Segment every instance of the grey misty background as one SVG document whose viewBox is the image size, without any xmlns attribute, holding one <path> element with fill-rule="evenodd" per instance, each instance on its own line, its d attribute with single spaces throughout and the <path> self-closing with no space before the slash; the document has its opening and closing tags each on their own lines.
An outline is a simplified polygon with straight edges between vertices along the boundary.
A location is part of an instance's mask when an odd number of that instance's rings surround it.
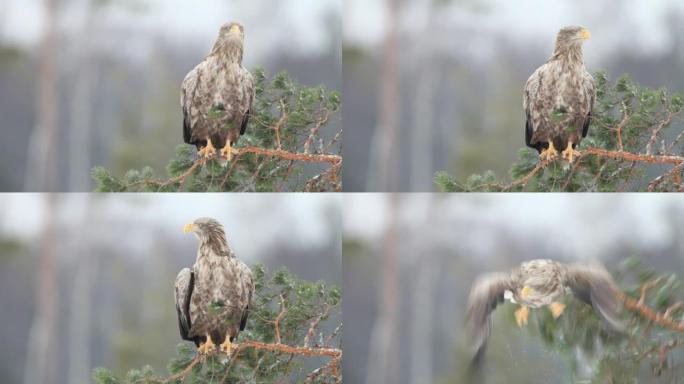
<svg viewBox="0 0 684 384">
<path fill-rule="evenodd" d="M 161 175 L 167 163 L 174 155 L 174 147 L 182 142 L 182 117 L 179 103 L 180 85 L 185 74 L 208 55 L 221 25 L 232 20 L 240 21 L 246 27 L 244 64 L 249 70 L 261 65 L 271 75 L 286 69 L 299 83 L 312 86 L 321 84 L 330 89 L 341 90 L 341 0 L 293 0 L 279 1 L 259 0 L 227 1 L 213 0 L 43 0 L 39 1 L 3 0 L 0 4 L 0 117 L 0 191 L 89 191 L 95 186 L 89 175 L 92 166 L 103 165 L 120 176 L 128 169 L 150 165 Z M 54 127 L 55 156 L 51 156 L 39 132 L 47 126 Z M 51 21 L 54 26 L 52 43 L 47 45 L 55 51 L 55 61 L 44 60 L 47 47 L 42 43 L 50 35 Z M 54 77 L 44 71 L 45 67 L 54 70 Z M 41 167 L 47 157 L 47 166 Z"/>
<path fill-rule="evenodd" d="M 681 280 L 684 271 L 684 200 L 675 196 L 617 195 L 511 195 L 352 194 L 344 196 L 343 249 L 345 305 L 343 315 L 345 324 L 354 324 L 354 330 L 344 333 L 344 382 L 373 384 L 466 383 L 462 375 L 470 358 L 464 326 L 466 305 L 471 283 L 481 273 L 507 270 L 528 259 L 551 258 L 564 262 L 599 261 L 610 270 L 628 257 L 637 256 L 649 267 L 663 273 L 676 273 Z M 487 381 L 493 383 L 568 383 L 572 367 L 566 366 L 560 352 L 543 346 L 542 341 L 515 325 L 510 304 L 503 304 L 493 314 L 493 328 L 486 359 Z M 684 354 L 680 351 L 674 356 L 677 377 L 681 377 Z M 579 379 L 585 374 L 593 362 L 580 359 Z M 651 375 L 645 372 L 641 382 Z"/>
<path fill-rule="evenodd" d="M 665 87 L 673 91 L 684 92 L 684 3 L 678 0 L 612 0 L 606 1 L 576 0 L 540 1 L 472 0 L 453 1 L 445 0 L 346 0 L 343 13 L 343 59 L 345 104 L 343 116 L 345 127 L 344 143 L 345 161 L 343 180 L 346 191 L 431 191 L 437 189 L 431 180 L 436 170 L 445 170 L 461 179 L 491 169 L 500 177 L 508 178 L 507 172 L 524 142 L 524 115 L 522 107 L 522 89 L 529 75 L 551 55 L 556 33 L 564 25 L 583 25 L 592 32 L 592 38 L 584 46 L 585 62 L 589 71 L 607 70 L 613 81 L 626 72 L 639 83 L 654 88 Z M 386 47 L 392 29 L 396 31 L 397 41 L 394 52 Z M 391 141 L 396 154 L 388 159 L 382 147 Z M 383 81 L 390 89 L 383 95 Z"/>
<path fill-rule="evenodd" d="M 5 194 L 0 196 L 0 324 L 0 381 L 4 384 L 62 383 L 75 384 L 88 383 L 92 367 L 105 366 L 119 375 L 149 363 L 161 376 L 180 341 L 173 298 L 173 284 L 178 270 L 195 262 L 198 242 L 194 235 L 182 233 L 183 225 L 201 216 L 212 216 L 224 224 L 229 243 L 238 256 L 248 264 L 264 263 L 270 273 L 283 266 L 301 278 L 341 286 L 341 195 L 233 195 L 209 194 L 119 195 L 59 194 L 51 201 L 48 194 Z M 48 348 L 49 359 L 42 364 L 36 350 L 41 341 L 31 337 L 31 330 L 48 311 L 37 307 L 55 305 L 52 333 L 54 343 Z M 56 236 L 51 240 L 44 235 L 48 226 L 53 226 Z M 50 278 L 55 278 L 53 291 L 41 292 L 38 287 L 50 286 Z M 44 263 L 49 253 L 55 262 L 51 266 Z"/>
</svg>

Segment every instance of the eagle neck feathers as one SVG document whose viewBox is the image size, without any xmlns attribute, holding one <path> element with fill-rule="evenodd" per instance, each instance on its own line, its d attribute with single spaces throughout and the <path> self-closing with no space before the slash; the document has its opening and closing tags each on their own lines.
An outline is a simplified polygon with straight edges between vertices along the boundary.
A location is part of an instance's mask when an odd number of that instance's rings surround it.
<svg viewBox="0 0 684 384">
<path fill-rule="evenodd" d="M 577 45 L 562 45 L 557 43 L 553 54 L 549 61 L 558 61 L 565 67 L 581 67 L 584 65 L 583 60 L 583 54 L 581 46 Z"/>
<path fill-rule="evenodd" d="M 216 256 L 224 256 L 230 258 L 234 256 L 227 243 L 225 235 L 221 230 L 212 230 L 205 234 L 201 238 L 201 243 L 197 258 L 199 259 L 206 255 L 210 254 Z"/>
<path fill-rule="evenodd" d="M 209 56 L 216 58 L 220 62 L 230 64 L 237 64 L 239 67 L 242 63 L 243 53 L 243 45 L 241 41 L 229 38 L 227 39 L 218 39 L 214 45 Z"/>
</svg>

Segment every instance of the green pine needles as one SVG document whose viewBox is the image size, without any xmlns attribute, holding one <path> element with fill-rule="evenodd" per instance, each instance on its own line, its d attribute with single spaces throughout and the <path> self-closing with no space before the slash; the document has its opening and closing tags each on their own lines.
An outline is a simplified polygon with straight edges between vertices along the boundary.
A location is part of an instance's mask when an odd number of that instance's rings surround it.
<svg viewBox="0 0 684 384">
<path fill-rule="evenodd" d="M 269 79 L 263 69 L 256 69 L 253 73 L 255 80 L 255 98 L 252 108 L 248 128 L 236 146 L 237 154 L 226 166 L 220 164 L 221 160 L 215 157 L 210 159 L 198 158 L 194 146 L 182 144 L 176 148 L 176 157 L 168 162 L 166 179 L 158 179 L 151 167 L 127 171 L 123 177 L 116 177 L 103 167 L 92 168 L 91 175 L 96 182 L 96 192 L 173 192 L 177 191 L 198 192 L 243 191 L 340 191 L 342 187 L 339 175 L 342 163 L 341 148 L 341 130 L 338 118 L 342 95 L 336 91 L 329 92 L 322 87 L 309 87 L 298 84 L 285 71 Z M 181 138 L 179 122 L 178 137 Z"/>
<path fill-rule="evenodd" d="M 341 343 L 342 322 L 341 315 L 341 291 L 339 287 L 329 286 L 323 282 L 309 282 L 296 277 L 285 269 L 280 269 L 269 277 L 262 264 L 253 267 L 256 289 L 253 305 L 246 328 L 239 336 L 230 360 L 223 354 L 197 355 L 195 346 L 188 342 L 179 343 L 175 357 L 171 358 L 167 366 L 168 376 L 159 378 L 150 366 L 130 371 L 121 379 L 105 368 L 96 368 L 93 372 L 93 382 L 101 384 L 166 383 L 250 383 L 275 382 L 338 383 L 342 382 L 341 365 L 342 354 Z M 168 337 L 179 337 L 175 334 Z"/>
<path fill-rule="evenodd" d="M 597 97 L 592 114 L 592 120 L 588 135 L 578 149 L 582 155 L 571 164 L 560 160 L 541 162 L 535 150 L 528 148 L 518 150 L 518 159 L 509 170 L 511 182 L 503 182 L 491 171 L 470 176 L 463 182 L 443 171 L 435 172 L 434 181 L 442 191 L 451 192 L 531 191 L 535 192 L 560 191 L 683 191 L 684 187 L 681 179 L 684 168 L 684 150 L 681 142 L 684 135 L 681 112 L 684 105 L 684 98 L 679 93 L 671 94 L 665 89 L 652 89 L 639 85 L 626 74 L 614 82 L 610 82 L 605 72 L 595 73 Z M 521 133 L 525 123 L 521 120 Z"/>
</svg>

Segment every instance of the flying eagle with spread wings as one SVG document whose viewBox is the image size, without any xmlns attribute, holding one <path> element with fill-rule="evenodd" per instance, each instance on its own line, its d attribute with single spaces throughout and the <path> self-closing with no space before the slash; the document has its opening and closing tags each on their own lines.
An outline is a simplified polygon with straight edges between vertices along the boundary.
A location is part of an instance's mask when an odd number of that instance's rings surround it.
<svg viewBox="0 0 684 384">
<path fill-rule="evenodd" d="M 181 105 L 183 113 L 183 135 L 185 143 L 196 145 L 200 156 L 211 157 L 220 147 L 220 155 L 230 162 L 232 155 L 232 147 L 246 130 L 255 91 L 253 78 L 249 71 L 242 66 L 244 38 L 244 28 L 240 23 L 232 22 L 221 27 L 216 41 L 209 55 L 185 76 L 181 89 Z"/>
<path fill-rule="evenodd" d="M 230 355 L 239 332 L 245 329 L 255 287 L 251 269 L 236 257 L 227 242 L 223 226 L 217 221 L 211 218 L 200 218 L 184 226 L 184 233 L 192 232 L 201 240 L 196 260 L 192 268 L 183 268 L 177 276 L 175 283 L 175 300 L 180 332 L 182 339 L 194 342 L 200 353 L 208 354 L 214 351 L 216 343 L 220 343 L 220 351 Z"/>
<path fill-rule="evenodd" d="M 616 294 L 617 289 L 609 273 L 599 265 L 565 264 L 546 259 L 526 261 L 512 271 L 489 274 L 480 277 L 472 284 L 467 311 L 467 322 L 474 351 L 473 365 L 479 365 L 483 358 L 489 336 L 491 332 L 491 313 L 504 299 L 521 306 L 515 313 L 516 323 L 521 327 L 527 324 L 530 308 L 548 307 L 554 319 L 560 317 L 566 306 L 558 301 L 567 293 L 571 293 L 579 300 L 593 307 L 595 313 L 607 323 L 614 330 L 621 330 L 623 327 L 619 319 L 621 304 Z"/>
<path fill-rule="evenodd" d="M 562 158 L 570 162 L 580 153 L 574 149 L 587 134 L 591 119 L 591 113 L 596 95 L 593 77 L 586 70 L 583 60 L 582 45 L 591 35 L 587 29 L 577 26 L 569 26 L 561 29 L 557 35 L 554 52 L 550 59 L 530 76 L 524 88 L 523 105 L 526 115 L 525 141 L 527 146 L 534 148 L 539 152 L 542 160 L 551 160 L 557 158 L 558 150 L 562 150 Z"/>
</svg>

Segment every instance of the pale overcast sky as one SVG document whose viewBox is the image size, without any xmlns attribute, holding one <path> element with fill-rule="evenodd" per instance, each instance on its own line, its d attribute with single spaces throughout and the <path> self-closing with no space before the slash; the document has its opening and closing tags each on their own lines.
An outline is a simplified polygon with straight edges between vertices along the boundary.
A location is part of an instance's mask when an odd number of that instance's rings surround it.
<svg viewBox="0 0 684 384">
<path fill-rule="evenodd" d="M 606 2 L 590 0 L 561 0 L 549 1 L 527 0 L 485 0 L 480 1 L 452 1 L 449 6 L 440 9 L 435 21 L 443 25 L 456 27 L 473 32 L 463 35 L 435 36 L 435 39 L 447 39 L 446 47 L 456 55 L 459 47 L 485 52 L 501 41 L 490 39 L 482 39 L 483 36 L 502 37 L 513 44 L 547 46 L 551 49 L 556 32 L 563 25 L 584 25 L 594 33 L 584 52 L 598 56 L 609 54 L 615 50 L 627 48 L 645 54 L 657 55 L 670 51 L 674 43 L 664 24 L 674 11 L 684 15 L 684 0 L 622 0 L 619 7 L 612 6 Z M 384 0 L 345 0 L 343 11 L 343 37 L 346 43 L 371 47 L 380 43 L 386 27 Z M 400 17 L 402 30 L 420 31 L 428 21 L 425 3 L 432 0 L 417 0 L 406 3 Z M 470 44 L 475 39 L 479 44 Z"/>
<path fill-rule="evenodd" d="M 250 48 L 249 54 L 259 57 L 275 47 L 287 44 L 289 49 L 301 54 L 321 53 L 330 49 L 331 40 L 328 15 L 337 15 L 338 21 L 341 14 L 341 0 L 245 0 L 228 2 L 221 0 L 121 0 L 106 8 L 101 22 L 116 31 L 134 30 L 138 32 L 142 30 L 171 41 L 201 45 L 209 50 L 221 24 L 234 20 L 244 23 L 246 30 L 246 43 Z M 39 41 L 44 25 L 43 0 L 0 0 L 0 8 L 4 14 L 0 16 L 0 39 L 6 43 L 27 47 L 35 47 Z M 65 3 L 59 16 L 61 30 L 77 32 L 84 19 L 84 4 L 93 0 L 75 0 Z M 142 4 L 128 7 L 124 4 Z"/>
</svg>

